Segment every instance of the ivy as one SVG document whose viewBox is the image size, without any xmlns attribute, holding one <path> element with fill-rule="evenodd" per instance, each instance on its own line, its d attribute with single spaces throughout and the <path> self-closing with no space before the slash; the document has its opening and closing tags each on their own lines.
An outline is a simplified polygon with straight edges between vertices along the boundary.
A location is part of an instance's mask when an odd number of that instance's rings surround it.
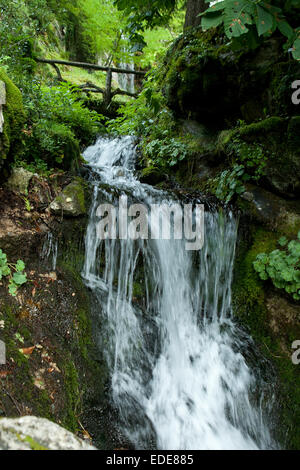
<svg viewBox="0 0 300 470">
<path fill-rule="evenodd" d="M 299 231 L 297 240 L 288 241 L 287 237 L 281 237 L 278 242 L 281 248 L 274 251 L 269 254 L 263 253 L 259 254 L 253 264 L 256 271 L 262 280 L 266 280 L 271 279 L 276 288 L 283 289 L 297 301 L 300 300 L 300 233 Z"/>
<path fill-rule="evenodd" d="M 8 285 L 8 289 L 11 296 L 16 296 L 18 288 L 27 282 L 27 276 L 25 272 L 25 264 L 22 260 L 18 260 L 16 264 L 9 264 L 7 260 L 7 255 L 0 248 L 0 282 L 4 278 L 8 278 L 9 282 Z"/>
</svg>

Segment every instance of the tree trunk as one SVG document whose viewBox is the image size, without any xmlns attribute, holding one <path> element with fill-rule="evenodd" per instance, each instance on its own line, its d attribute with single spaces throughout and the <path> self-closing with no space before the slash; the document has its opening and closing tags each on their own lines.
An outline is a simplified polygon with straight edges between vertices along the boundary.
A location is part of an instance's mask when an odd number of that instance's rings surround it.
<svg viewBox="0 0 300 470">
<path fill-rule="evenodd" d="M 198 15 L 203 12 L 209 7 L 209 3 L 206 3 L 205 0 L 187 0 L 187 7 L 185 21 L 184 30 L 187 30 L 189 28 L 199 26 L 201 23 L 201 19 Z"/>
</svg>

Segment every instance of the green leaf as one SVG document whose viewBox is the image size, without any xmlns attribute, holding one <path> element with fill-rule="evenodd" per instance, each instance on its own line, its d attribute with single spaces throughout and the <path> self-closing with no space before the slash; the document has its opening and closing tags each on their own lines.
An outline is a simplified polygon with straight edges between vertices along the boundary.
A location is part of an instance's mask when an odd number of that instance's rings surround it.
<svg viewBox="0 0 300 470">
<path fill-rule="evenodd" d="M 292 40 L 295 34 L 294 29 L 284 20 L 278 19 L 277 22 L 277 26 L 279 30 L 282 34 L 288 38 L 288 40 Z"/>
<path fill-rule="evenodd" d="M 223 17 L 222 13 L 216 12 L 217 13 L 209 14 L 207 15 L 202 18 L 202 27 L 204 31 L 212 27 L 216 27 L 220 25 L 223 21 Z"/>
<path fill-rule="evenodd" d="M 25 263 L 21 260 L 18 260 L 16 264 L 16 269 L 19 273 L 20 272 L 24 271 L 25 267 Z"/>
<path fill-rule="evenodd" d="M 2 267 L 1 270 L 3 276 L 9 276 L 11 274 L 11 270 L 10 270 L 9 266 L 5 265 L 7 266 Z"/>
<path fill-rule="evenodd" d="M 27 282 L 27 278 L 26 274 L 23 274 L 18 272 L 13 275 L 13 282 L 18 286 L 20 286 L 26 283 Z"/>
<path fill-rule="evenodd" d="M 268 32 L 271 32 L 273 28 L 273 22 L 274 18 L 273 15 L 268 12 L 262 7 L 258 5 L 257 6 L 257 12 L 258 16 L 256 22 L 256 24 L 259 36 L 260 36 Z"/>
<path fill-rule="evenodd" d="M 281 237 L 278 242 L 280 246 L 281 246 L 283 247 L 287 245 L 288 241 L 286 237 Z"/>
<path fill-rule="evenodd" d="M 300 59 L 300 38 L 296 39 L 296 40 L 293 45 L 293 50 L 292 54 L 294 58 L 295 59 L 299 61 Z"/>
<path fill-rule="evenodd" d="M 16 296 L 17 291 L 17 287 L 13 284 L 10 284 L 9 287 L 9 294 L 13 296 Z"/>
<path fill-rule="evenodd" d="M 198 16 L 202 16 L 213 13 L 217 12 L 224 9 L 226 6 L 226 1 L 222 0 L 224 1 L 219 1 L 219 2 L 213 5 L 204 12 L 199 14 Z M 207 3 L 209 3 L 208 1 Z"/>
</svg>

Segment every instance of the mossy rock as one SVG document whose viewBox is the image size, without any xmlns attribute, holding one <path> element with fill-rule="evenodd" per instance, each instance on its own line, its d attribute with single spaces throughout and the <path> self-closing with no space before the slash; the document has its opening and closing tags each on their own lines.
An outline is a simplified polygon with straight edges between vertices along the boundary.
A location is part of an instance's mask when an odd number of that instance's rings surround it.
<svg viewBox="0 0 300 470">
<path fill-rule="evenodd" d="M 83 180 L 80 178 L 75 178 L 73 182 L 68 185 L 55 199 L 50 205 L 50 209 L 53 214 L 58 215 L 64 215 L 68 217 L 76 217 L 86 215 L 85 189 Z"/>
<path fill-rule="evenodd" d="M 3 133 L 0 136 L 0 169 L 4 166 L 5 160 L 9 160 L 13 156 L 15 157 L 20 147 L 21 139 L 21 134 L 22 128 L 25 122 L 25 114 L 23 105 L 21 92 L 19 90 L 9 78 L 4 70 L 0 67 L 0 80 L 5 83 L 6 93 L 6 103 L 3 107 L 4 123 Z"/>
<path fill-rule="evenodd" d="M 247 46 L 235 51 L 230 44 L 223 44 L 222 35 L 207 33 L 193 32 L 180 37 L 171 47 L 161 67 L 159 82 L 168 105 L 179 117 L 197 119 L 203 123 L 217 125 L 226 122 L 232 125 L 239 119 L 244 119 L 248 124 L 254 120 L 263 119 L 268 115 L 295 115 L 298 108 L 291 103 L 291 83 L 299 78 L 300 66 L 296 61 L 286 61 L 286 56 L 283 51 L 280 39 L 274 37 L 264 41 L 256 50 L 247 50 Z"/>
<path fill-rule="evenodd" d="M 165 175 L 163 174 L 161 170 L 153 166 L 151 166 L 144 168 L 141 172 L 140 182 L 148 184 L 151 185 L 156 185 L 163 181 L 165 179 Z"/>
<path fill-rule="evenodd" d="M 218 148 L 219 152 L 223 152 L 227 155 L 228 161 L 232 161 L 232 158 L 238 162 L 243 164 L 250 175 L 257 176 L 255 173 L 260 164 L 263 164 L 262 171 L 258 176 L 260 179 L 260 184 L 266 188 L 288 198 L 295 198 L 300 196 L 300 148 L 299 144 L 300 116 L 295 116 L 290 119 L 276 116 L 270 118 L 226 132 L 222 132 L 219 137 Z"/>
</svg>

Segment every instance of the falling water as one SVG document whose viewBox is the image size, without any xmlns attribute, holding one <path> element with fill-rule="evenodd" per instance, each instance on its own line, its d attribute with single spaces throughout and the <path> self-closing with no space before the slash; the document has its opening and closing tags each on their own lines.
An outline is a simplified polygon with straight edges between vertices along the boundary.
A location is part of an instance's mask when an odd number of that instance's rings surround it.
<svg viewBox="0 0 300 470">
<path fill-rule="evenodd" d="M 57 264 L 58 248 L 58 240 L 54 237 L 52 232 L 48 232 L 44 242 L 41 254 L 41 259 L 46 260 L 48 263 L 50 260 L 52 269 L 54 272 L 56 269 Z"/>
<path fill-rule="evenodd" d="M 125 194 L 134 202 L 142 203 L 148 206 L 152 203 L 172 203 L 172 196 L 141 183 L 134 177 L 135 146 L 132 137 L 111 140 L 100 138 L 96 145 L 87 149 L 84 156 L 91 168 L 90 180 L 94 188 L 94 195 L 86 237 L 86 255 L 83 277 L 96 296 L 100 305 L 99 314 L 103 328 L 98 342 L 104 350 L 111 373 L 111 389 L 113 402 L 118 411 L 124 432 L 136 448 L 180 449 L 269 449 L 275 447 L 266 423 L 264 385 L 260 378 L 256 378 L 244 356 L 247 349 L 253 343 L 235 324 L 232 317 L 231 289 L 237 232 L 237 221 L 232 214 L 214 210 L 205 213 L 205 246 L 198 252 L 186 251 L 184 240 L 101 240 L 97 238 L 96 225 L 99 220 L 95 214 L 100 203 L 107 202 L 117 205 L 120 195 Z"/>
</svg>

